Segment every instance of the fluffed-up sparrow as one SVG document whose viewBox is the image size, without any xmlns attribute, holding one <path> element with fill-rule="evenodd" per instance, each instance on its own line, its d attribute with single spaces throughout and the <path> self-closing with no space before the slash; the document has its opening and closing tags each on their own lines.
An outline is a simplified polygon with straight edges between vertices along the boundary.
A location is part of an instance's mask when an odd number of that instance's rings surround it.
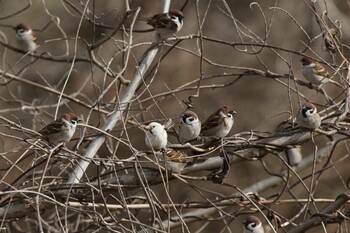
<svg viewBox="0 0 350 233">
<path fill-rule="evenodd" d="M 305 128 L 312 129 L 316 129 L 320 127 L 321 123 L 321 118 L 317 111 L 317 110 L 316 106 L 311 103 L 306 103 L 302 105 L 297 114 L 296 120 L 299 126 Z"/>
<path fill-rule="evenodd" d="M 170 9 L 169 12 L 165 13 L 157 14 L 149 18 L 140 18 L 141 20 L 145 20 L 148 24 L 154 27 L 155 31 L 159 34 L 162 39 L 166 39 L 181 30 L 183 23 L 184 16 L 182 12 L 180 10 L 176 9 Z"/>
<path fill-rule="evenodd" d="M 301 66 L 303 76 L 311 83 L 318 86 L 325 83 L 330 83 L 334 84 L 338 86 L 342 86 L 340 84 L 335 81 L 331 79 L 331 74 L 320 64 L 316 61 L 313 60 L 305 57 L 301 59 L 302 64 L 302 68 Z"/>
<path fill-rule="evenodd" d="M 66 113 L 56 120 L 52 122 L 47 125 L 41 130 L 39 132 L 45 140 L 52 144 L 56 145 L 60 143 L 66 143 L 70 141 L 72 137 L 75 132 L 77 124 L 81 119 L 77 117 L 74 113 Z"/>
<path fill-rule="evenodd" d="M 179 132 L 178 132 L 181 143 L 184 143 L 195 139 L 199 136 L 201 129 L 201 122 L 198 117 L 196 113 L 192 111 L 186 111 L 181 115 L 180 119 Z"/>
<path fill-rule="evenodd" d="M 165 126 L 157 122 L 151 122 L 144 128 L 146 129 L 145 142 L 148 148 L 156 151 L 165 149 L 168 141 L 167 138 L 168 137 L 167 133 L 165 129 Z"/>
<path fill-rule="evenodd" d="M 226 106 L 223 106 L 214 113 L 208 117 L 208 118 L 202 125 L 201 130 L 201 134 L 204 136 L 209 136 L 223 138 L 228 135 L 233 125 L 234 121 L 233 116 L 236 112 L 230 108 Z"/>
<path fill-rule="evenodd" d="M 21 49 L 26 52 L 28 52 L 36 49 L 37 47 L 36 38 L 35 34 L 29 26 L 30 25 L 28 25 L 24 23 L 21 23 L 14 27 L 14 29 L 16 33 L 16 37 Z"/>
<path fill-rule="evenodd" d="M 264 233 L 264 229 L 262 223 L 258 217 L 251 215 L 250 215 L 244 220 L 243 225 L 244 233 Z"/>
</svg>

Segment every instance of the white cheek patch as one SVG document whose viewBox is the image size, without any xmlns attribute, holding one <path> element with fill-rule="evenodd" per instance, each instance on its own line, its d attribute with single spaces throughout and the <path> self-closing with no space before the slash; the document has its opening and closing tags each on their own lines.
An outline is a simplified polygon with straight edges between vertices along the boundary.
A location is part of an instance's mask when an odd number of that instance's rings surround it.
<svg viewBox="0 0 350 233">
<path fill-rule="evenodd" d="M 311 116 L 314 115 L 315 112 L 314 109 L 309 109 L 305 111 L 305 115 L 307 116 Z"/>
<path fill-rule="evenodd" d="M 191 124 L 193 123 L 195 119 L 192 117 L 190 117 L 186 119 L 186 123 L 190 125 Z"/>
</svg>

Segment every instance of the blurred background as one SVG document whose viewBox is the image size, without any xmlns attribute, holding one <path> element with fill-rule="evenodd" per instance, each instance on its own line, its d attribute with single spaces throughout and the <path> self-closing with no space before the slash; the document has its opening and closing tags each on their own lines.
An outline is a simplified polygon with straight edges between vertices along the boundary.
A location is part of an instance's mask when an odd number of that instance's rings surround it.
<svg viewBox="0 0 350 233">
<path fill-rule="evenodd" d="M 199 80 L 201 85 L 198 98 L 192 98 L 193 109 L 203 121 L 222 105 L 231 106 L 237 113 L 231 135 L 250 130 L 266 132 L 273 132 L 282 121 L 292 120 L 302 103 L 307 102 L 315 103 L 321 112 L 329 106 L 329 102 L 319 92 L 304 85 L 296 85 L 296 80 L 306 81 L 302 75 L 300 60 L 304 54 L 322 62 L 329 71 L 339 71 L 335 78 L 340 83 L 346 75 L 344 61 L 348 57 L 349 21 L 350 4 L 346 0 L 315 1 L 315 13 L 312 1 L 203 1 L 171 1 L 171 8 L 182 9 L 185 16 L 183 29 L 175 36 L 183 39 L 173 49 L 174 40 L 167 41 L 161 48 L 133 99 L 125 118 L 138 123 L 133 125 L 120 123 L 111 133 L 127 142 L 139 151 L 145 150 L 144 133 L 140 126 L 156 120 L 163 122 L 171 118 L 177 124 L 180 114 L 188 108 L 184 102 L 196 93 Z M 96 1 L 39 1 L 0 1 L 0 28 L 2 45 L 0 49 L 2 71 L 70 96 L 85 103 L 87 107 L 51 92 L 21 81 L 14 81 L 1 77 L 0 96 L 0 115 L 26 128 L 38 131 L 58 116 L 70 110 L 83 117 L 86 123 L 98 128 L 102 126 L 126 87 L 115 78 L 110 76 L 93 62 L 88 46 L 109 36 L 125 12 L 125 1 L 100 0 Z M 151 44 L 155 34 L 144 21 L 136 20 L 133 33 L 129 30 L 134 13 L 116 34 L 92 52 L 96 61 L 127 80 L 131 79 L 140 60 Z M 224 182 L 242 189 L 285 169 L 282 162 L 273 154 L 269 154 L 261 161 L 244 160 L 231 165 L 231 169 Z M 330 199 L 347 190 L 348 168 L 348 148 L 346 143 L 342 143 L 336 149 L 332 157 L 333 165 L 319 176 L 313 197 Z M 172 202 L 179 203 L 189 200 L 204 200 L 204 196 L 212 199 L 229 195 L 237 191 L 231 186 L 189 180 L 190 186 L 176 179 L 168 184 Z M 21 173 L 21 169 L 14 169 L 7 174 L 10 161 L 16 161 L 18 153 L 10 153 L 21 142 L 10 135 L 26 138 L 23 132 L 11 130 L 6 122 L 1 121 L 0 150 L 4 161 L 1 184 L 3 189 Z M 227 210 L 230 219 L 227 223 L 218 215 L 203 225 L 203 221 L 188 224 L 189 232 L 241 232 L 243 219 L 249 211 L 230 206 Z M 19 48 L 13 27 L 22 22 L 28 23 L 36 34 L 38 46 L 34 56 L 16 51 L 12 47 Z M 332 54 L 325 49 L 321 29 L 315 18 L 320 20 L 325 28 L 341 25 L 341 53 Z M 119 144 L 111 139 L 98 152 L 97 158 L 127 159 L 134 154 L 128 146 Z M 149 17 L 160 12 L 162 1 L 140 1 L 129 1 L 131 9 L 141 7 L 140 16 Z M 289 220 L 304 208 L 305 203 L 296 203 L 288 205 L 276 205 L 269 207 Z M 344 100 L 344 90 L 331 84 L 327 84 L 322 87 L 335 102 Z M 308 198 L 309 194 L 302 185 L 298 184 L 292 190 L 294 197 L 286 192 L 279 198 Z M 169 200 L 163 184 L 151 186 L 158 199 L 166 204 Z M 263 198 L 275 197 L 285 188 L 283 184 L 258 194 Z M 301 149 L 303 157 L 312 154 L 316 147 L 310 140 L 303 144 Z M 316 227 L 309 232 L 340 232 L 336 223 L 324 227 Z M 86 131 L 80 128 L 74 138 L 97 134 L 92 128 Z M 298 224 L 312 215 L 302 212 L 294 221 Z M 315 139 L 318 146 L 330 141 L 324 135 Z M 90 141 L 88 139 L 77 149 L 77 153 L 82 153 Z M 299 177 L 307 176 L 313 171 L 311 167 L 300 172 Z M 253 74 L 256 70 L 262 73 L 275 73 L 276 77 Z M 188 37 L 201 34 L 213 41 Z M 142 191 L 138 189 L 129 191 L 135 195 L 141 195 Z M 96 175 L 96 167 L 89 169 L 89 175 Z M 93 111 L 88 106 L 97 106 L 101 111 Z M 325 160 L 316 164 L 319 169 L 325 164 Z M 293 175 L 288 186 L 298 180 Z M 148 215 L 146 210 L 142 216 L 147 223 Z M 170 143 L 178 143 L 175 137 L 170 137 Z M 263 168 L 264 164 L 272 170 L 270 174 Z M 266 47 L 248 45 L 250 44 L 265 44 Z M 205 171 L 194 175 L 200 176 L 209 173 Z M 18 220 L 17 224 L 24 226 L 23 220 Z M 230 47 L 230 43 L 244 44 Z M 322 210 L 324 205 L 317 205 L 318 210 Z M 72 148 L 76 140 L 66 147 Z M 30 163 L 32 158 L 28 157 L 25 163 Z M 179 228 L 173 232 L 187 231 Z M 310 180 L 306 178 L 305 183 L 309 186 Z M 267 226 L 266 232 L 272 232 Z M 281 228 L 276 232 L 285 232 Z"/>
</svg>

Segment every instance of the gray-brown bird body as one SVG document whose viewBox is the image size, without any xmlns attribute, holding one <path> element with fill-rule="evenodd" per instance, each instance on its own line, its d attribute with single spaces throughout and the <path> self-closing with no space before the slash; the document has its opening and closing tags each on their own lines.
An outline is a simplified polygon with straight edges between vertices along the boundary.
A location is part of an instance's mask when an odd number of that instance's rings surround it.
<svg viewBox="0 0 350 233">
<path fill-rule="evenodd" d="M 300 127 L 311 129 L 316 129 L 320 127 L 321 123 L 321 118 L 317 111 L 317 109 L 314 104 L 309 103 L 305 103 L 299 110 L 296 118 L 297 122 Z"/>
</svg>

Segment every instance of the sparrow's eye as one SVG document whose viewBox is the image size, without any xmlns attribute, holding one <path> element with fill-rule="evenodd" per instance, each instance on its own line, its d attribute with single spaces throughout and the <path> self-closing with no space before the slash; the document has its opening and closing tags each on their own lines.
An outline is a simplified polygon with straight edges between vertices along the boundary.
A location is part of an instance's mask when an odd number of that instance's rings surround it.
<svg viewBox="0 0 350 233">
<path fill-rule="evenodd" d="M 232 118 L 234 116 L 230 113 L 228 113 L 227 116 L 228 118 Z"/>
<path fill-rule="evenodd" d="M 194 118 L 192 117 L 188 117 L 188 119 L 187 117 L 188 121 L 192 122 L 193 120 L 194 122 Z"/>
<path fill-rule="evenodd" d="M 17 30 L 17 32 L 22 33 L 24 33 L 26 31 L 22 28 L 21 28 Z"/>
</svg>

